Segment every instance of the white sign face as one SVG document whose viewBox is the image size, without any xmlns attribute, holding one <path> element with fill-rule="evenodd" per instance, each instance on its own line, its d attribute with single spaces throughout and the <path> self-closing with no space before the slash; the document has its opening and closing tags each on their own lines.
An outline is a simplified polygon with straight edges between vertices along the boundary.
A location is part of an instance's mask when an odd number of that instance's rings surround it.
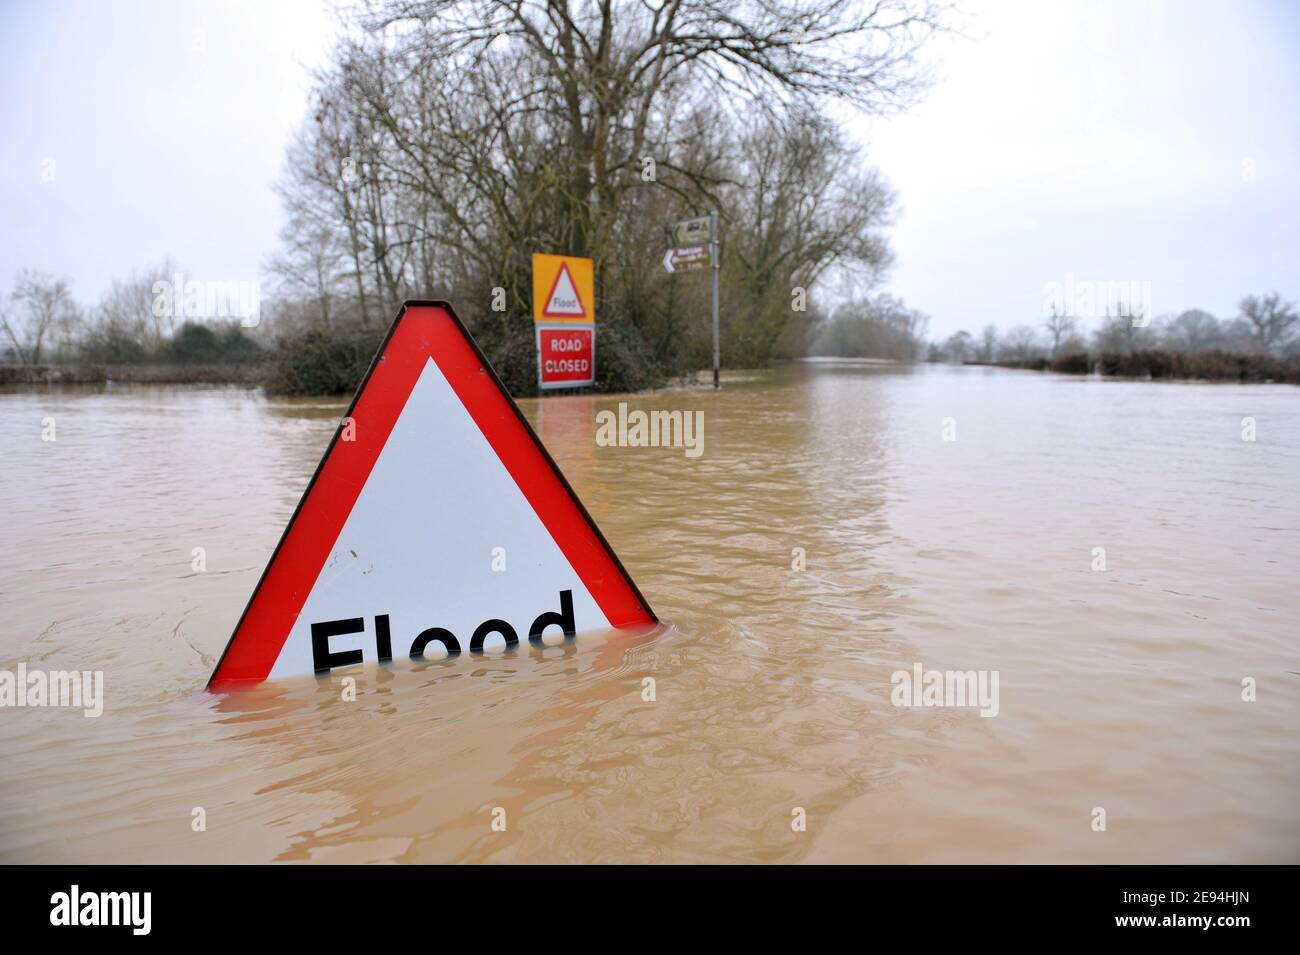
<svg viewBox="0 0 1300 955">
<path fill-rule="evenodd" d="M 583 631 L 653 624 L 654 616 L 459 323 L 443 305 L 405 306 L 349 413 L 354 440 L 334 439 L 208 685 L 215 689 L 296 674 L 328 671 L 355 664 L 553 642 Z"/>
<path fill-rule="evenodd" d="M 403 410 L 270 673 L 270 678 L 314 671 L 320 662 L 313 654 L 312 628 L 324 622 L 363 618 L 366 631 L 330 638 L 330 654 L 360 649 L 362 660 L 378 661 L 374 617 L 388 615 L 392 653 L 407 656 L 411 640 L 430 627 L 449 629 L 466 651 L 477 627 L 487 619 L 504 619 L 525 641 L 533 619 L 543 612 L 561 610 L 561 593 L 572 593 L 571 630 L 606 630 L 608 621 L 430 357 Z M 485 638 L 484 650 L 505 644 L 505 637 L 499 632 Z M 506 570 L 492 570 L 494 551 Z"/>
</svg>

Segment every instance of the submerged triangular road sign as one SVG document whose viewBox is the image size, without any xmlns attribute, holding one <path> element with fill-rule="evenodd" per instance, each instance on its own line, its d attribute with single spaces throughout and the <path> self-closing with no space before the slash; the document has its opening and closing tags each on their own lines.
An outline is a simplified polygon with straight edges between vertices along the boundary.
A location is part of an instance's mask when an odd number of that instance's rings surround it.
<svg viewBox="0 0 1300 955">
<path fill-rule="evenodd" d="M 588 319 L 590 315 L 579 293 L 567 262 L 562 262 L 543 308 L 543 316 L 549 318 Z"/>
<path fill-rule="evenodd" d="M 578 631 L 651 625 L 656 617 L 460 321 L 446 302 L 408 302 L 402 308 L 286 529 L 208 684 L 212 690 L 369 661 L 420 655 L 438 644 L 453 653 Z"/>
</svg>

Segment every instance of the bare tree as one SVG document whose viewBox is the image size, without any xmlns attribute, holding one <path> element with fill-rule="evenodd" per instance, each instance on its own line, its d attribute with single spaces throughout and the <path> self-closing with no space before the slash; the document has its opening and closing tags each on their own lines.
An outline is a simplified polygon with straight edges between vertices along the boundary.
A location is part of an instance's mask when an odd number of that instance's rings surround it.
<svg viewBox="0 0 1300 955">
<path fill-rule="evenodd" d="M 977 360 L 988 363 L 994 362 L 997 352 L 998 342 L 998 331 L 996 325 L 988 323 L 981 334 Z"/>
<path fill-rule="evenodd" d="M 1166 329 L 1167 344 L 1174 349 L 1195 353 L 1206 349 L 1222 340 L 1218 320 L 1210 313 L 1196 308 L 1182 312 Z"/>
<path fill-rule="evenodd" d="M 1245 297 L 1240 304 L 1241 317 L 1250 323 L 1258 350 L 1267 353 L 1281 350 L 1291 336 L 1300 317 L 1296 312 L 1294 304 L 1282 301 L 1278 293 L 1274 292 L 1261 298 L 1253 295 Z"/>
<path fill-rule="evenodd" d="M 142 349 L 156 351 L 174 330 L 174 302 L 168 304 L 173 307 L 161 307 L 159 295 L 180 294 L 180 290 L 171 289 L 179 270 L 168 257 L 153 265 L 133 269 L 125 279 L 114 279 L 95 309 L 96 331 L 120 340 L 136 341 Z M 158 285 L 163 282 L 167 283 L 166 288 Z"/>
<path fill-rule="evenodd" d="M 658 5 L 607 0 L 572 5 L 561 0 L 390 0 L 380 3 L 368 26 L 385 32 L 390 57 L 406 61 L 407 69 L 435 64 L 443 76 L 463 70 L 468 81 L 491 74 L 489 121 L 482 133 L 504 149 L 515 118 L 526 115 L 553 121 L 568 161 L 554 185 L 568 200 L 568 251 L 600 253 L 606 246 L 625 193 L 639 184 L 657 127 L 673 122 L 659 110 L 680 89 L 708 88 L 714 98 L 724 94 L 739 111 L 753 105 L 775 112 L 785 104 L 835 99 L 876 114 L 902 108 L 914 98 L 926 80 L 915 58 L 920 45 L 941 25 L 942 10 L 931 0 L 666 0 Z M 383 127 L 404 150 L 418 135 L 418 129 L 386 109 L 372 73 L 361 79 Z"/>
<path fill-rule="evenodd" d="M 1131 354 L 1138 349 L 1147 347 L 1151 344 L 1152 336 L 1147 324 L 1147 319 L 1140 306 L 1135 307 L 1122 300 L 1113 311 L 1108 305 L 1099 330 L 1093 333 L 1096 349 L 1101 352 L 1123 352 Z"/>
<path fill-rule="evenodd" d="M 970 333 L 964 330 L 960 330 L 948 338 L 943 346 L 943 350 L 951 362 L 958 364 L 964 364 L 974 353 L 974 341 Z"/>
<path fill-rule="evenodd" d="M 21 270 L 17 275 L 14 288 L 10 296 L 10 306 L 0 313 L 0 326 L 20 361 L 30 367 L 40 364 L 46 339 L 67 323 L 76 321 L 77 311 L 67 280 L 32 270 Z"/>
<path fill-rule="evenodd" d="M 1051 344 L 1051 357 L 1057 357 L 1062 342 L 1067 340 L 1073 335 L 1078 323 L 1077 317 L 1058 311 L 1054 304 L 1050 314 L 1044 322 Z"/>
<path fill-rule="evenodd" d="M 811 289 L 828 270 L 838 268 L 855 277 L 859 290 L 872 290 L 893 260 L 882 230 L 893 220 L 894 193 L 834 126 L 814 116 L 795 116 L 751 122 L 737 145 L 743 160 L 731 165 L 738 183 L 722 187 L 728 219 L 725 237 L 731 261 L 739 269 L 740 300 L 746 304 L 730 323 L 732 329 L 752 336 L 760 362 L 790 319 L 793 289 Z"/>
<path fill-rule="evenodd" d="M 1031 326 L 1015 326 L 1008 330 L 1003 337 L 999 355 L 1003 360 L 1018 361 L 1025 361 L 1038 357 L 1041 353 L 1037 330 Z"/>
<path fill-rule="evenodd" d="M 540 250 L 592 256 L 596 261 L 596 295 L 608 342 L 620 333 L 637 359 L 690 364 L 700 314 L 708 314 L 699 283 L 667 278 L 660 267 L 664 227 L 674 219 L 718 208 L 723 222 L 723 333 L 736 360 L 761 362 L 777 350 L 803 354 L 812 314 L 791 306 L 794 287 L 808 289 L 829 273 L 854 272 L 859 292 L 874 288 L 890 259 L 885 233 L 893 194 L 825 112 L 832 99 L 878 114 L 905 107 L 925 84 L 915 53 L 946 16 L 937 0 L 655 0 L 375 0 L 363 7 L 330 67 L 318 75 L 310 119 L 291 148 L 281 191 L 287 215 L 282 252 L 271 266 L 286 294 L 313 301 L 320 323 L 377 323 L 407 296 L 454 297 L 472 329 L 512 386 L 530 387 L 531 371 L 512 356 L 531 349 L 529 255 Z M 281 308 L 295 325 L 307 312 Z"/>
<path fill-rule="evenodd" d="M 922 352 L 929 316 L 908 307 L 903 301 L 888 295 L 880 295 L 870 299 L 847 302 L 838 307 L 830 319 L 820 327 L 810 349 L 811 354 L 826 356 L 882 358 L 905 362 L 915 361 Z"/>
</svg>

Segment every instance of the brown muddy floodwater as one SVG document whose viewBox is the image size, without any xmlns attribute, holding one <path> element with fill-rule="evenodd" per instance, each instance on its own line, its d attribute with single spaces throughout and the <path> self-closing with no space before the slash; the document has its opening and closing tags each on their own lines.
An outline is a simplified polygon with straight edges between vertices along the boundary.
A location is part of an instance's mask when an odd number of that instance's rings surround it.
<svg viewBox="0 0 1300 955">
<path fill-rule="evenodd" d="M 620 398 L 570 397 L 524 402 L 525 410 L 666 626 L 648 637 L 594 635 L 563 647 L 358 670 L 356 702 L 341 700 L 342 673 L 285 681 L 222 697 L 202 689 L 345 404 L 270 399 L 246 390 L 121 387 L 0 393 L 4 543 L 0 556 L 0 669 L 103 670 L 104 715 L 59 708 L 0 708 L 0 859 L 7 861 L 161 861 L 1300 862 L 1300 390 L 1294 387 L 1118 382 L 980 369 L 898 369 L 832 364 L 784 368 L 708 390 L 625 397 L 631 408 L 704 411 L 705 453 L 690 459 L 679 449 L 596 447 L 594 415 Z M 998 710 L 893 706 L 891 673 L 923 669 L 998 671 Z M 56 441 L 42 441 L 43 419 L 54 419 Z M 655 701 L 643 700 L 644 677 L 655 678 Z M 191 569 L 201 546 L 207 570 Z M 201 806 L 207 831 L 192 831 Z"/>
</svg>

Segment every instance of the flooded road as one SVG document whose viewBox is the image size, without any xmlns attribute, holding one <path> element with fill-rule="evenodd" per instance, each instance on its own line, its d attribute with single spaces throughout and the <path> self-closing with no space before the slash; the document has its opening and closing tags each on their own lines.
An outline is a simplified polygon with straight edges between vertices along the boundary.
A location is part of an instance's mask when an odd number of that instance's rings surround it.
<svg viewBox="0 0 1300 955">
<path fill-rule="evenodd" d="M 564 646 L 356 671 L 356 701 L 343 700 L 344 672 L 215 697 L 202 688 L 346 404 L 269 399 L 247 390 L 120 387 L 0 393 L 4 545 L 0 552 L 0 667 L 104 671 L 104 715 L 59 708 L 0 708 L 0 861 L 21 861 L 1234 862 L 1300 862 L 1300 388 L 1125 382 L 970 368 L 894 369 L 835 363 L 785 367 L 712 390 L 522 402 L 528 416 L 665 625 L 649 636 L 590 635 Z M 634 408 L 705 412 L 704 451 L 596 446 L 594 415 L 622 401 Z M 895 707 L 891 674 L 916 667 L 998 673 L 998 715 L 985 718 L 974 707 Z"/>
</svg>

